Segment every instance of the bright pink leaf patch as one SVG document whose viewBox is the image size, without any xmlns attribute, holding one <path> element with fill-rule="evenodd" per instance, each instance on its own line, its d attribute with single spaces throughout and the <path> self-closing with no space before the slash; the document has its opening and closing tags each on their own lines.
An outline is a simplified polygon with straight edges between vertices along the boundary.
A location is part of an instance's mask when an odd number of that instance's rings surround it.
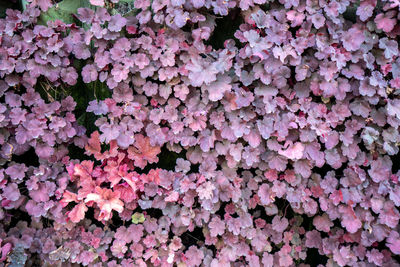
<svg viewBox="0 0 400 267">
<path fill-rule="evenodd" d="M 68 216 L 72 222 L 77 223 L 82 220 L 85 216 L 85 214 L 88 209 L 85 204 L 85 203 L 82 202 L 78 204 L 68 213 Z"/>
</svg>

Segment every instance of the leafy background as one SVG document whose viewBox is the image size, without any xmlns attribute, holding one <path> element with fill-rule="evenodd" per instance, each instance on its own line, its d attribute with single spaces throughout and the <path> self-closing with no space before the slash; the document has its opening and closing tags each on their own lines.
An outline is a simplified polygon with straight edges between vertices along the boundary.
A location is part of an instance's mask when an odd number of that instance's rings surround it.
<svg viewBox="0 0 400 267">
<path fill-rule="evenodd" d="M 79 123 L 87 129 L 87 135 L 96 130 L 94 123 L 97 117 L 92 113 L 85 112 L 89 102 L 95 99 L 102 100 L 111 97 L 111 93 L 106 84 L 98 81 L 85 84 L 79 76 L 78 82 L 74 86 L 53 88 L 50 82 L 43 80 L 37 83 L 36 89 L 47 101 L 60 100 L 69 94 L 73 97 L 77 104 L 75 114 Z M 73 15 L 79 7 L 84 7 L 95 8 L 89 4 L 88 0 L 65 0 L 61 1 L 56 1 L 57 4 L 42 14 L 38 23 L 44 25 L 49 21 L 58 19 L 68 23 L 75 23 L 79 26 L 83 26 Z M 225 40 L 230 39 L 235 39 L 233 36 L 236 30 L 243 21 L 238 9 L 233 9 L 228 16 L 217 19 L 217 26 L 207 44 L 211 45 L 215 49 L 221 49 Z M 159 155 L 160 161 L 158 164 L 150 164 L 142 172 L 146 172 L 150 169 L 156 166 L 160 168 L 171 170 L 173 169 L 177 158 L 184 157 L 184 152 L 178 153 L 170 152 L 164 147 Z M 5 18 L 7 8 L 23 10 L 27 3 L 26 0 L 11 0 L 7 1 L 0 1 L 0 17 Z M 113 7 L 112 13 L 120 13 L 124 15 L 131 15 L 136 13 L 133 7 L 133 0 L 120 0 L 120 2 Z M 305 262 L 314 266 L 326 262 L 326 257 L 319 255 L 317 249 L 308 249 L 307 258 Z M 33 150 L 31 150 L 21 156 L 15 156 L 14 161 L 19 162 L 23 162 L 29 165 L 37 165 L 37 158 Z M 201 229 L 182 237 L 183 243 L 187 246 L 196 243 L 192 236 L 202 236 Z M 296 215 L 290 207 L 283 199 L 281 203 L 277 202 L 277 206 L 286 212 L 288 219 Z M 359 3 L 353 5 L 345 12 L 344 17 L 351 21 L 356 19 L 355 13 Z M 70 147 L 70 157 L 83 160 L 85 157 L 82 150 L 75 147 Z M 302 216 L 303 225 L 306 230 L 313 230 L 312 219 L 306 216 Z M 397 155 L 392 157 L 393 167 L 396 170 L 400 168 L 400 157 Z M 74 64 L 79 74 L 84 65 L 84 61 L 78 59 Z M 328 169 L 322 168 L 315 171 L 322 175 L 326 173 Z M 340 222 L 334 222 L 340 226 Z M 384 243 L 378 245 L 384 247 Z M 261 208 L 259 212 L 264 212 Z"/>
</svg>

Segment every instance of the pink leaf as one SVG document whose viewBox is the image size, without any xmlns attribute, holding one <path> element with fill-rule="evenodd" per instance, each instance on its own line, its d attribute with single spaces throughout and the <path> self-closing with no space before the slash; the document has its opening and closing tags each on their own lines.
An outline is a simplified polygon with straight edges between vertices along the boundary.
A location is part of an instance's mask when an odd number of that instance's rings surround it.
<svg viewBox="0 0 400 267">
<path fill-rule="evenodd" d="M 135 164 L 135 166 L 142 168 L 144 168 L 147 164 L 147 162 L 151 163 L 155 163 L 159 161 L 157 156 L 161 151 L 159 146 L 154 146 L 150 145 L 150 139 L 149 137 L 145 137 L 141 134 L 137 134 L 136 136 L 135 134 L 135 141 L 134 146 L 129 147 L 128 150 L 128 156 L 129 158 L 134 160 Z"/>
<path fill-rule="evenodd" d="M 298 142 L 296 143 L 285 150 L 279 150 L 278 153 L 290 159 L 295 160 L 301 159 L 303 156 L 304 151 L 304 147 L 302 143 Z"/>
<path fill-rule="evenodd" d="M 393 14 L 392 12 L 388 12 L 385 14 L 386 13 L 381 13 L 376 16 L 374 20 L 375 24 L 376 22 L 377 29 L 380 29 L 386 32 L 391 32 L 396 24 L 396 20 L 397 19 L 393 18 Z"/>
<path fill-rule="evenodd" d="M 98 6 L 103 7 L 104 5 L 104 0 L 90 0 L 90 3 L 95 6 Z"/>
<path fill-rule="evenodd" d="M 179 197 L 179 193 L 175 191 L 172 191 L 165 199 L 166 202 L 175 202 L 177 201 Z"/>
<path fill-rule="evenodd" d="M 77 205 L 69 212 L 68 216 L 71 220 L 72 222 L 77 223 L 83 219 L 85 215 L 85 213 L 88 209 L 84 203 L 82 202 Z"/>
<path fill-rule="evenodd" d="M 1 255 L 0 262 L 4 261 L 5 260 L 6 260 L 8 253 L 11 251 L 12 245 L 11 243 L 6 243 L 1 249 Z M 0 240 L 1 241 L 1 238 Z M 1 242 L 0 243 L 1 245 Z"/>
</svg>

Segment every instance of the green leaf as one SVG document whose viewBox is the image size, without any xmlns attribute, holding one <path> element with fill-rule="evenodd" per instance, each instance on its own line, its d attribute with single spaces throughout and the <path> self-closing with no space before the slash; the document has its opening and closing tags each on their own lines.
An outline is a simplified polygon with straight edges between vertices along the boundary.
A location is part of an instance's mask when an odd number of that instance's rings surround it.
<svg viewBox="0 0 400 267">
<path fill-rule="evenodd" d="M 77 9 L 81 7 L 88 7 L 90 6 L 88 2 L 89 1 L 81 0 L 65 0 L 56 4 L 46 12 L 43 12 L 40 17 L 39 24 L 47 25 L 48 20 L 49 21 L 53 21 L 58 19 L 68 24 L 73 23 L 74 19 L 72 15 L 77 13 Z"/>
<path fill-rule="evenodd" d="M 110 13 L 112 16 L 118 14 L 119 13 L 116 9 L 112 9 L 110 12 Z"/>
<path fill-rule="evenodd" d="M 143 214 L 138 212 L 135 212 L 132 216 L 132 223 L 136 224 L 143 223 L 145 220 L 145 218 Z"/>
<path fill-rule="evenodd" d="M 134 16 L 138 14 L 140 10 L 141 9 L 135 9 L 134 4 L 134 0 L 122 0 L 117 4 L 116 5 L 114 10 L 113 8 L 113 12 L 115 12 L 119 13 L 123 16 Z"/>
<path fill-rule="evenodd" d="M 93 99 L 89 99 L 92 100 L 95 98 L 99 100 L 104 100 L 111 97 L 111 91 L 108 87 L 106 83 L 103 83 L 97 80 L 97 81 L 86 84 L 87 87 L 89 88 L 93 95 Z"/>
<path fill-rule="evenodd" d="M 21 0 L 22 9 L 25 10 L 28 4 L 29 4 L 27 0 Z"/>
<path fill-rule="evenodd" d="M 78 124 L 81 125 L 85 126 L 86 121 L 86 117 L 87 117 L 86 113 L 82 114 L 77 120 Z"/>
</svg>

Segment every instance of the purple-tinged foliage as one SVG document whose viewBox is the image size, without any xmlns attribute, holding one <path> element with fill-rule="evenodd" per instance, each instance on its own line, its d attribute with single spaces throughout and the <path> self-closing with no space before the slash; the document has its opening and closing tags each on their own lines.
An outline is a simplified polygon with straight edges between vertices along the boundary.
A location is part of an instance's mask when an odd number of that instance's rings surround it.
<svg viewBox="0 0 400 267">
<path fill-rule="evenodd" d="M 44 12 L 64 9 L 65 0 L 55 5 L 50 0 L 29 0 L 24 12 L 7 9 L 6 19 L 0 19 L 0 212 L 0 266 L 76 266 L 283 266 L 397 266 L 400 252 L 399 221 L 400 192 L 398 167 L 400 112 L 399 4 L 398 0 L 378 1 L 274 1 L 252 0 L 226 1 L 136 0 L 126 16 L 118 10 L 131 4 L 116 0 L 90 0 L 91 6 L 79 7 L 72 16 L 76 23 L 68 24 L 58 19 L 42 25 Z M 232 29 L 219 29 L 226 20 Z"/>
</svg>

